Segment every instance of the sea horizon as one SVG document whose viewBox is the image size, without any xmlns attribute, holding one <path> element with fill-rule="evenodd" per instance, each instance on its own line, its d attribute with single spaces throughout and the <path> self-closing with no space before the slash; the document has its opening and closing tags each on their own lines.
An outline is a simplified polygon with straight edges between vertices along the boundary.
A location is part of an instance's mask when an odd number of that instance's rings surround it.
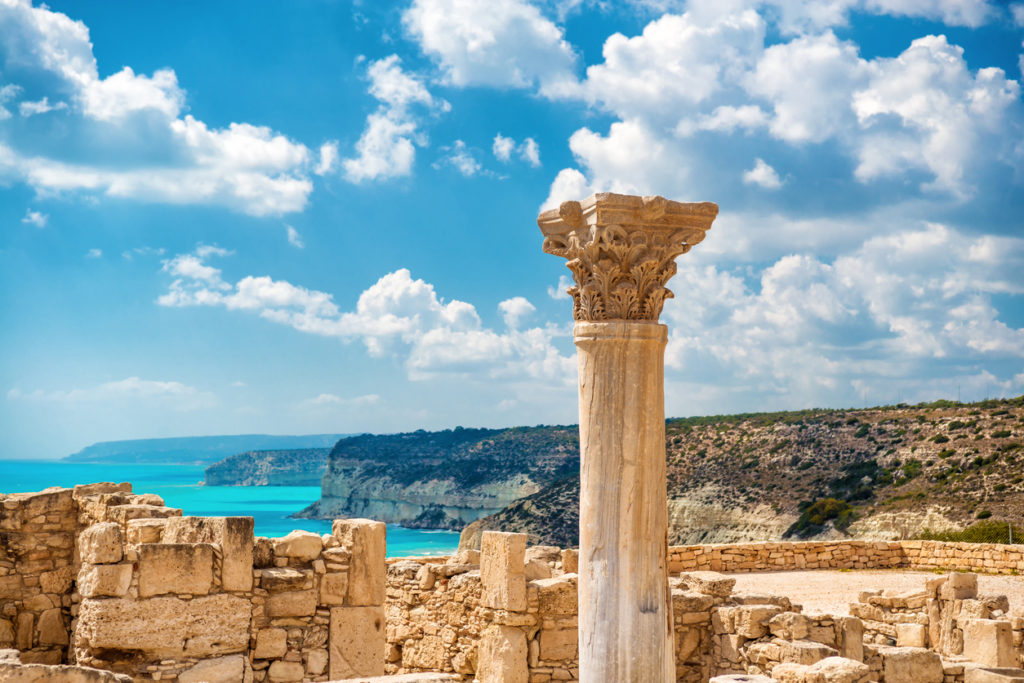
<svg viewBox="0 0 1024 683">
<path fill-rule="evenodd" d="M 0 492 L 7 494 L 39 491 L 52 486 L 71 487 L 75 485 L 102 482 L 130 482 L 134 493 L 153 493 L 162 497 L 168 507 L 180 508 L 186 516 L 253 516 L 256 536 L 281 537 L 294 530 L 305 530 L 322 534 L 331 532 L 331 521 L 288 517 L 318 499 L 321 492 L 319 486 L 208 486 L 203 483 L 206 464 L 180 463 L 84 463 L 45 459 L 0 458 Z M 457 549 L 459 533 L 447 530 L 411 529 L 389 523 L 387 537 L 387 557 L 448 555 Z"/>
</svg>

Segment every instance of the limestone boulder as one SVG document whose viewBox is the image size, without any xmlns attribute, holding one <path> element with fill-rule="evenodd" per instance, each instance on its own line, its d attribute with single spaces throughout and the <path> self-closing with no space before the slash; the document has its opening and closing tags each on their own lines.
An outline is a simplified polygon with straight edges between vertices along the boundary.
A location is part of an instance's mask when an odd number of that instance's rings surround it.
<svg viewBox="0 0 1024 683">
<path fill-rule="evenodd" d="M 809 623 L 807 617 L 803 614 L 792 612 L 783 612 L 772 617 L 767 624 L 768 629 L 773 636 L 786 640 L 794 640 L 805 639 L 809 633 Z"/>
<path fill-rule="evenodd" d="M 1016 668 L 997 668 L 975 667 L 967 666 L 964 672 L 964 683 L 1024 683 L 1024 669 Z"/>
<path fill-rule="evenodd" d="M 963 656 L 973 662 L 989 667 L 1003 668 L 1018 666 L 1018 655 L 1013 643 L 1013 633 L 1010 622 L 1004 620 L 970 619 L 963 624 Z"/>
<path fill-rule="evenodd" d="M 784 641 L 780 643 L 780 658 L 783 663 L 791 663 L 809 665 L 816 663 L 825 658 L 838 656 L 838 651 L 823 644 L 807 640 L 797 640 L 795 641 Z"/>
<path fill-rule="evenodd" d="M 976 599 L 978 594 L 977 581 L 977 575 L 972 573 L 951 573 L 946 578 L 939 588 L 938 593 L 939 600 L 955 600 Z"/>
</svg>

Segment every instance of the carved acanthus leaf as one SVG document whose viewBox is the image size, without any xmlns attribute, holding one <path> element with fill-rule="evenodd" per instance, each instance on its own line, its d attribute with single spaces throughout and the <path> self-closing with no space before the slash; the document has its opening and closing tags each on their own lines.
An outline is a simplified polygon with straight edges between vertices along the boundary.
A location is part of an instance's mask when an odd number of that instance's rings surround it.
<svg viewBox="0 0 1024 683">
<path fill-rule="evenodd" d="M 579 321 L 656 321 L 666 300 L 674 296 L 666 286 L 676 271 L 676 257 L 687 252 L 705 236 L 705 221 L 709 228 L 719 208 L 712 205 L 682 205 L 659 198 L 643 198 L 636 210 L 637 223 L 620 222 L 603 224 L 588 221 L 580 202 L 564 202 L 556 213 L 542 214 L 542 229 L 545 233 L 544 252 L 564 258 L 575 282 L 567 291 L 572 298 L 572 316 Z M 642 199 L 605 195 L 594 199 L 611 198 L 614 209 L 622 211 L 625 202 Z M 693 214 L 685 214 L 685 224 L 672 224 L 674 220 L 680 220 L 678 207 L 695 207 L 699 220 L 694 220 Z M 677 214 L 667 215 L 667 210 L 675 206 Z"/>
</svg>

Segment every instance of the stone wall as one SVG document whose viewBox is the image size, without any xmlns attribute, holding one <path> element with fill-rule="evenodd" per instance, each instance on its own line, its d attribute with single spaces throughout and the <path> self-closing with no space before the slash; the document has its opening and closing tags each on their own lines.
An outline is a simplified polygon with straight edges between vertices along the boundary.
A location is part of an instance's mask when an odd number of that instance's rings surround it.
<svg viewBox="0 0 1024 683">
<path fill-rule="evenodd" d="M 64 664 L 64 669 L 50 671 L 57 681 L 70 664 L 129 675 L 135 681 L 157 680 L 190 683 L 319 681 L 384 674 L 386 525 L 369 520 L 335 520 L 331 535 L 296 531 L 281 539 L 254 538 L 252 517 L 183 517 L 178 509 L 166 507 L 158 496 L 133 494 L 129 484 L 99 484 L 4 497 L 0 522 L 0 647 L 14 646 L 20 661 L 4 665 L 24 676 L 43 675 L 23 667 Z"/>
<path fill-rule="evenodd" d="M 818 569 L 901 569 L 970 571 L 1009 574 L 1024 573 L 1024 545 L 952 543 L 933 541 L 870 541 L 842 540 L 822 542 L 781 542 L 680 546 L 670 546 L 668 558 L 670 573 L 694 571 L 746 572 Z"/>
</svg>

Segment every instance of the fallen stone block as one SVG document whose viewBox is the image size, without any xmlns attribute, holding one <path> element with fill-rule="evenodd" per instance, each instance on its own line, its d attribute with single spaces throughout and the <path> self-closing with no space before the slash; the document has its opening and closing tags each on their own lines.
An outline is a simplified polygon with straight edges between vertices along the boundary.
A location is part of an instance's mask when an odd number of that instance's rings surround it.
<svg viewBox="0 0 1024 683">
<path fill-rule="evenodd" d="M 896 632 L 897 647 L 917 647 L 921 648 L 926 647 L 926 630 L 924 625 L 908 623 L 895 624 Z"/>
<path fill-rule="evenodd" d="M 964 672 L 964 683 L 1020 683 L 1024 682 L 1024 669 L 1016 668 L 994 668 L 966 666 Z"/>
</svg>

